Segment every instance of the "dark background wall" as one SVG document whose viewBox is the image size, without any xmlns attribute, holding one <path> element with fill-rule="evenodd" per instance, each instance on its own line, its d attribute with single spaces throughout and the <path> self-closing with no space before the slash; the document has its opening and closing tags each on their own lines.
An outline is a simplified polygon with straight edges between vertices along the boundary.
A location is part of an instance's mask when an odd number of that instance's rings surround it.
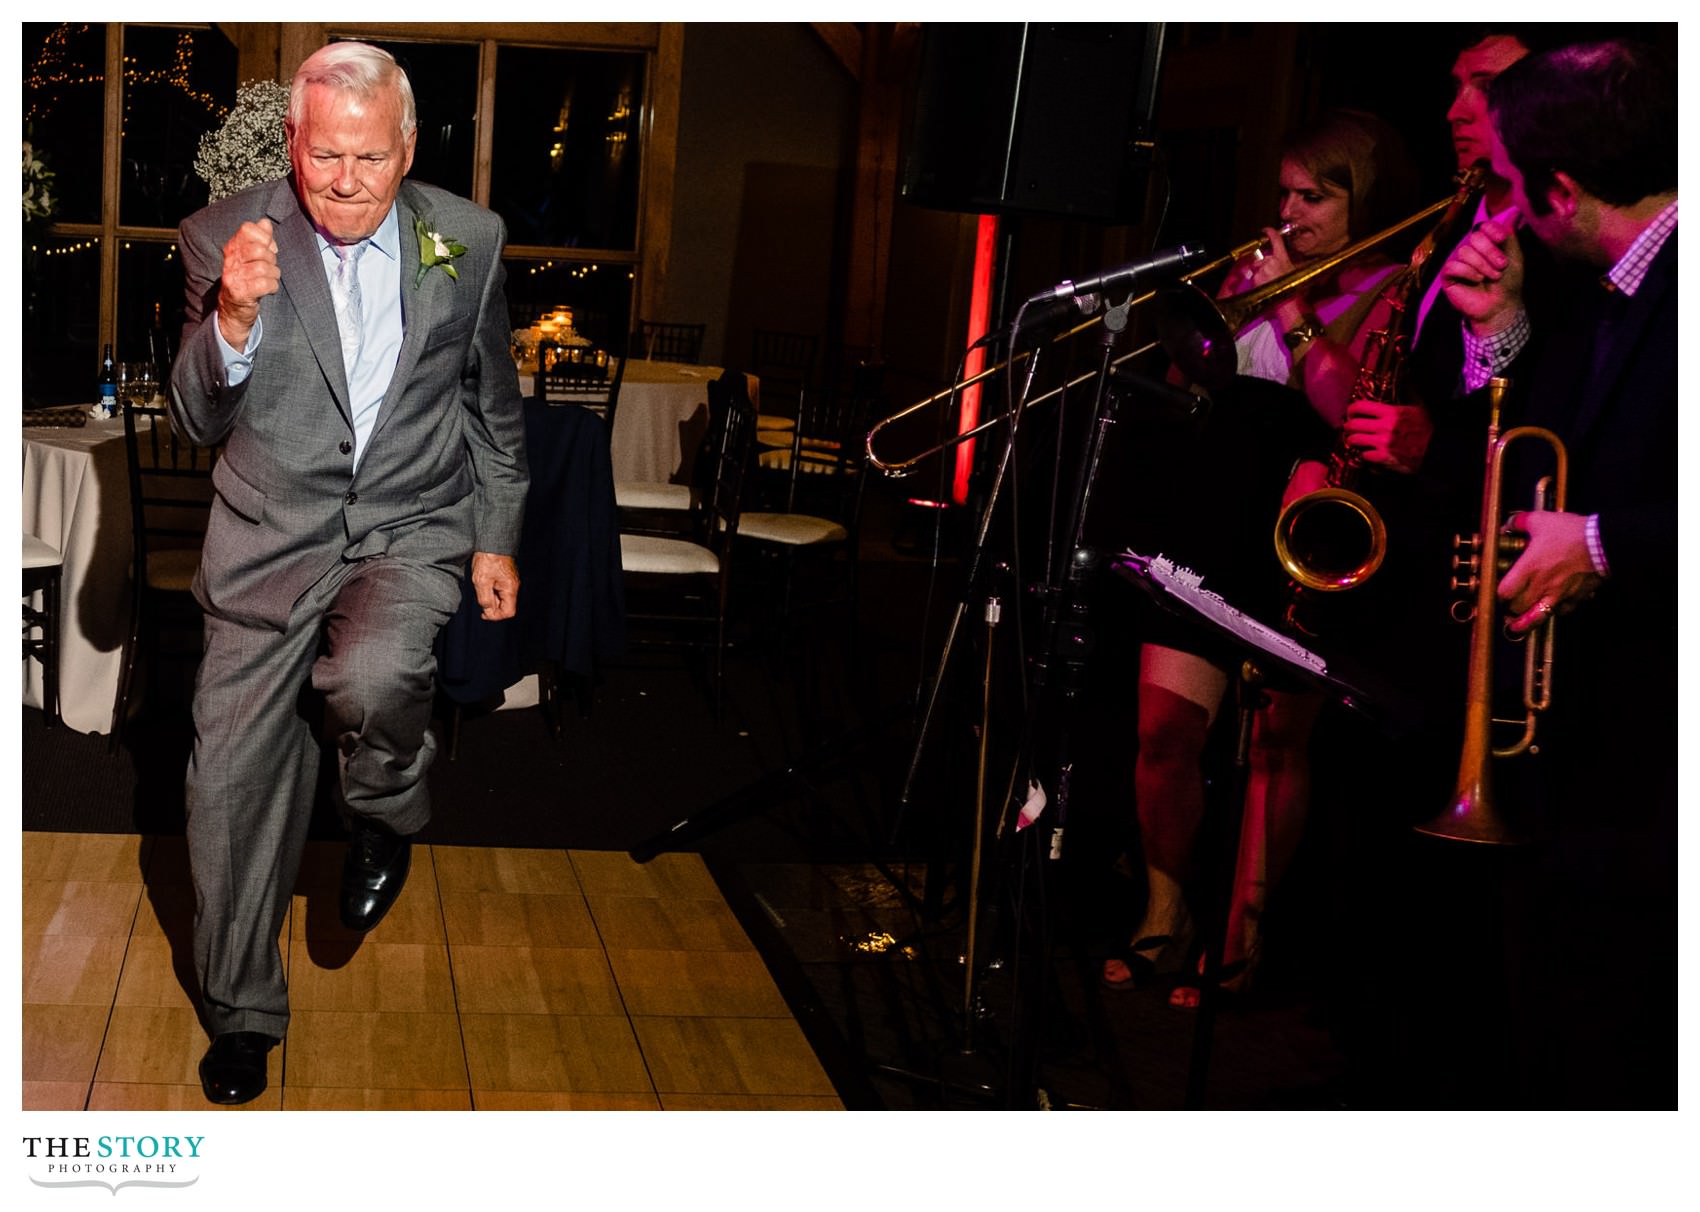
<svg viewBox="0 0 1700 1212">
<path fill-rule="evenodd" d="M 1166 30 L 1154 158 L 1143 211 L 1122 225 L 1032 214 L 1005 217 L 1002 247 L 1004 296 L 1010 309 L 1031 291 L 1183 241 L 1200 241 L 1215 253 L 1273 221 L 1280 141 L 1286 133 L 1332 105 L 1378 112 L 1403 134 L 1419 172 L 1409 211 L 1446 194 L 1454 166 L 1447 122 L 1452 58 L 1479 31 L 1455 22 L 1417 23 L 1171 23 Z M 725 364 L 747 357 L 751 327 L 814 332 L 830 345 L 837 332 L 845 273 L 857 272 L 865 251 L 847 247 L 862 86 L 807 23 L 727 24 L 686 24 L 670 269 L 665 301 L 652 318 L 708 322 L 704 359 Z M 889 214 L 889 273 L 876 355 L 886 362 L 894 405 L 947 384 L 964 345 L 975 216 L 916 205 L 899 198 Z M 1674 25 L 1601 24 L 1526 27 L 1526 37 L 1554 43 L 1628 32 L 1674 40 Z M 1054 119 L 1071 127 L 1095 121 L 1091 104 L 1070 105 L 1065 97 Z M 902 74 L 914 65 L 899 62 L 883 69 Z"/>
<path fill-rule="evenodd" d="M 854 148 L 855 84 L 807 23 L 709 24 L 689 23 L 685 35 L 671 259 L 665 313 L 647 318 L 708 323 L 703 359 L 721 365 L 747 357 L 752 326 L 821 334 L 827 330 L 835 267 L 842 258 L 841 183 Z"/>
</svg>

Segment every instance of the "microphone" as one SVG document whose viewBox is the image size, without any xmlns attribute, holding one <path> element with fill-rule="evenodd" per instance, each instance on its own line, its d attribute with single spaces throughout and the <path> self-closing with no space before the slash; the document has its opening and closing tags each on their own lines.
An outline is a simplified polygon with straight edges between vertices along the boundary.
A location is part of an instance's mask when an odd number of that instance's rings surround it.
<svg viewBox="0 0 1700 1212">
<path fill-rule="evenodd" d="M 1053 297 L 1048 295 L 1038 302 L 1030 300 L 1023 316 L 1023 327 L 1028 328 L 1041 326 L 1060 319 L 1071 321 L 1075 319 L 1093 316 L 1099 310 L 1103 301 L 1101 295 L 1095 292 Z"/>
<path fill-rule="evenodd" d="M 1030 305 L 1036 306 L 1047 301 L 1067 299 L 1106 291 L 1116 286 L 1128 284 L 1145 275 L 1175 272 L 1201 260 L 1205 255 L 1204 250 L 1195 246 L 1181 245 L 1174 248 L 1158 251 L 1142 259 L 1080 281 L 1065 280 L 1056 287 L 1036 294 L 1028 301 Z"/>
<path fill-rule="evenodd" d="M 1096 293 L 1052 298 L 1048 294 L 1039 301 L 1029 300 L 1021 317 L 1021 331 L 1026 333 L 1058 321 L 1070 323 L 1095 315 L 1102 305 L 1102 297 Z M 987 331 L 970 349 L 979 348 L 1005 338 L 1009 333 L 1008 325 Z"/>
</svg>

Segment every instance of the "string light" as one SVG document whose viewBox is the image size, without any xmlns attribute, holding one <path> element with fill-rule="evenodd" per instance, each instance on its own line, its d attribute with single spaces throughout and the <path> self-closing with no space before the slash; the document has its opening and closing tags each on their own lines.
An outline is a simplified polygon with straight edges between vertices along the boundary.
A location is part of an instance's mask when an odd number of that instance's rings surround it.
<svg viewBox="0 0 1700 1212">
<path fill-rule="evenodd" d="M 228 115 L 230 107 L 222 103 L 212 93 L 192 88 L 189 77 L 193 54 L 193 34 L 189 31 L 182 31 L 178 34 L 172 60 L 169 66 L 151 71 L 143 71 L 134 66 L 138 61 L 130 55 L 124 56 L 125 103 L 124 122 L 127 126 L 137 87 L 144 84 L 160 84 L 174 87 L 207 110 L 211 119 L 221 120 Z"/>
<path fill-rule="evenodd" d="M 45 39 L 41 53 L 26 82 L 26 92 L 33 97 L 26 118 L 45 117 L 59 100 L 62 90 L 104 82 L 102 73 L 90 74 L 87 69 L 66 64 L 65 59 L 72 37 L 87 33 L 88 25 L 67 25 L 57 26 Z"/>
<path fill-rule="evenodd" d="M 48 256 L 62 256 L 87 251 L 97 248 L 100 242 L 100 237 L 93 237 L 69 244 L 44 250 L 43 255 Z"/>
<path fill-rule="evenodd" d="M 69 89 L 104 84 L 103 72 L 67 63 L 67 54 L 73 38 L 88 33 L 89 26 L 64 24 L 55 28 L 44 41 L 41 53 L 26 82 L 26 91 L 32 97 L 27 118 L 47 117 Z M 147 84 L 159 84 L 175 88 L 207 110 L 211 118 L 223 120 L 230 108 L 210 92 L 194 88 L 190 80 L 194 46 L 193 31 L 179 31 L 170 64 L 159 69 L 143 70 L 135 57 L 127 54 L 123 57 L 124 121 L 126 129 L 137 87 Z"/>
</svg>

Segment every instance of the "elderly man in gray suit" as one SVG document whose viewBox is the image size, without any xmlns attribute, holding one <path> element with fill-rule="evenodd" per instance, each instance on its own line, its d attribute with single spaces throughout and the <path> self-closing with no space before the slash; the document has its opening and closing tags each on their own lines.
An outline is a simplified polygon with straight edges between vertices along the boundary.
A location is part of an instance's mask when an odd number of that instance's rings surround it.
<svg viewBox="0 0 1700 1212">
<path fill-rule="evenodd" d="M 333 43 L 307 58 L 292 81 L 287 127 L 293 176 L 247 189 L 187 218 L 179 231 L 189 298 L 181 351 L 172 376 L 172 417 L 196 444 L 226 443 L 214 480 L 217 493 L 194 590 L 205 614 L 205 648 L 194 699 L 195 743 L 187 778 L 188 840 L 196 895 L 195 956 L 211 1045 L 199 1068 L 206 1097 L 214 1103 L 247 1103 L 266 1089 L 266 1054 L 286 1034 L 288 1001 L 278 943 L 310 820 L 322 737 L 336 752 L 338 802 L 353 830 L 340 893 L 344 925 L 369 931 L 392 905 L 408 873 L 409 837 L 427 822 L 435 635 L 457 607 L 467 561 L 484 619 L 511 618 L 519 585 L 515 561 L 527 484 L 521 400 L 508 344 L 501 220 L 471 202 L 404 178 L 415 150 L 415 107 L 407 77 L 385 51 L 355 43 Z"/>
</svg>

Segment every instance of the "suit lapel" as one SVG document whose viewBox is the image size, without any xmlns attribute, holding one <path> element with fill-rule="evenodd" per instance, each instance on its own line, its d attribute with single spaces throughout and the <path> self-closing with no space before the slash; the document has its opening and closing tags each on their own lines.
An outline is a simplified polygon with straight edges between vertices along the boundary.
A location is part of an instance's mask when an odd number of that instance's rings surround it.
<svg viewBox="0 0 1700 1212">
<path fill-rule="evenodd" d="M 404 333 L 390 387 L 386 392 L 373 431 L 374 437 L 383 430 L 394 410 L 392 405 L 414 373 L 432 327 L 439 322 L 448 301 L 445 291 L 455 283 L 442 272 L 428 273 L 416 288 L 414 282 L 419 260 L 419 249 L 415 226 L 416 219 L 423 218 L 430 224 L 430 215 L 424 210 L 423 197 L 410 182 L 404 181 L 397 198 L 399 233 L 398 263 Z"/>
<path fill-rule="evenodd" d="M 314 229 L 293 192 L 292 178 L 285 178 L 274 193 L 267 211 L 273 223 L 282 285 L 345 421 L 351 422 L 351 407 L 335 312 Z"/>
</svg>

